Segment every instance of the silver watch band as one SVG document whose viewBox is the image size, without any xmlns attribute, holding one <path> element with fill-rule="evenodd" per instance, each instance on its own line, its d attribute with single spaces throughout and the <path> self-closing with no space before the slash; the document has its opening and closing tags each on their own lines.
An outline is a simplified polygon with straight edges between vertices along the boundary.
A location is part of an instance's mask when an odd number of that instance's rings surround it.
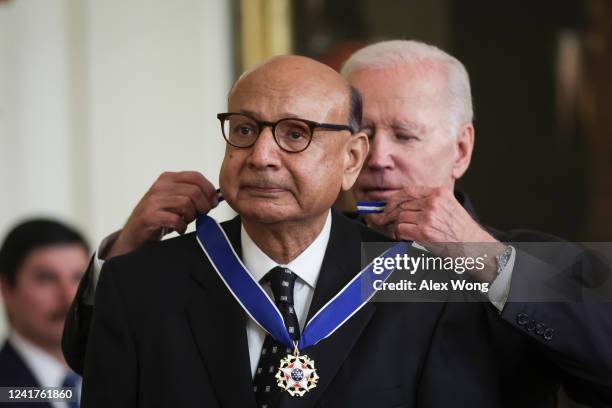
<svg viewBox="0 0 612 408">
<path fill-rule="evenodd" d="M 496 258 L 497 266 L 496 274 L 498 275 L 501 273 L 508 263 L 512 254 L 513 248 L 511 245 L 507 245 L 506 248 L 503 253 L 495 257 Z"/>
</svg>

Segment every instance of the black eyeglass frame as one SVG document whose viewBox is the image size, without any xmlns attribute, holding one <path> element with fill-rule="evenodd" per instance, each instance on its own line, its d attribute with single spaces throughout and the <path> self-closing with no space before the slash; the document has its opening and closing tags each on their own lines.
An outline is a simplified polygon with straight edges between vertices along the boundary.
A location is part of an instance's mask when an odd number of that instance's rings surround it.
<svg viewBox="0 0 612 408">
<path fill-rule="evenodd" d="M 271 127 L 274 140 L 283 151 L 290 153 L 300 153 L 307 149 L 311 143 L 314 136 L 314 129 L 322 129 L 334 131 L 342 131 L 346 130 L 353 134 L 357 132 L 350 126 L 345 125 L 322 123 L 300 118 L 292 117 L 283 118 L 275 122 L 263 121 L 257 120 L 248 114 L 239 112 L 226 112 L 224 113 L 218 113 L 217 116 L 220 122 L 222 134 L 227 143 L 234 147 L 241 148 L 250 148 L 255 144 L 265 127 Z M 299 121 L 308 126 L 311 136 L 306 146 L 300 150 L 288 150 L 280 144 L 276 136 L 276 128 L 280 122 L 289 121 L 287 120 Z M 239 115 L 244 116 L 252 120 L 258 127 L 259 131 L 252 143 L 246 146 L 238 146 L 233 144 L 229 141 L 229 137 L 225 134 L 224 127 L 224 123 L 231 115 Z"/>
</svg>

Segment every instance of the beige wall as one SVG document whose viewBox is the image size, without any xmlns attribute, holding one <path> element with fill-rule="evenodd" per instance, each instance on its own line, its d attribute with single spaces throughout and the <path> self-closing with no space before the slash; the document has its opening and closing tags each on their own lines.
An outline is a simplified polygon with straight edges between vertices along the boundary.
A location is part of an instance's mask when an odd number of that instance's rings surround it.
<svg viewBox="0 0 612 408">
<path fill-rule="evenodd" d="M 223 0 L 103 0 L 14 0 L 0 3 L 0 237 L 4 237 L 11 225 L 23 218 L 35 215 L 50 215 L 70 222 L 82 229 L 94 245 L 105 235 L 120 227 L 139 197 L 163 170 L 200 170 L 215 184 L 224 146 L 214 114 L 225 110 L 225 95 L 233 78 L 229 1 Z M 229 208 L 223 205 L 212 213 L 221 221 L 231 215 Z M 7 331 L 3 313 L 0 319 L 0 338 Z"/>
</svg>

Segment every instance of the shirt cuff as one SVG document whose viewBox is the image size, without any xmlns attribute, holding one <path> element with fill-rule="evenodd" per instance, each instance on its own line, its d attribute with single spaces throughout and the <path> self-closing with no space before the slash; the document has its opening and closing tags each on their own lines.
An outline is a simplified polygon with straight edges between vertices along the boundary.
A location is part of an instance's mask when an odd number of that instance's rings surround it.
<svg viewBox="0 0 612 408">
<path fill-rule="evenodd" d="M 509 259 L 504 268 L 500 272 L 491 285 L 488 292 L 488 299 L 500 313 L 502 312 L 509 295 L 511 283 L 511 279 L 516 257 L 516 251 L 514 247 L 510 246 L 511 250 L 511 254 Z"/>
<path fill-rule="evenodd" d="M 119 230 L 104 238 L 98 247 L 98 250 L 94 254 L 92 266 L 93 268 L 91 276 L 90 286 L 91 290 L 88 291 L 87 297 L 84 302 L 89 305 L 93 305 L 94 303 L 95 293 L 99 279 L 101 271 L 105 261 L 102 257 L 107 251 L 110 246 L 114 243 L 118 236 L 121 230 Z"/>
</svg>

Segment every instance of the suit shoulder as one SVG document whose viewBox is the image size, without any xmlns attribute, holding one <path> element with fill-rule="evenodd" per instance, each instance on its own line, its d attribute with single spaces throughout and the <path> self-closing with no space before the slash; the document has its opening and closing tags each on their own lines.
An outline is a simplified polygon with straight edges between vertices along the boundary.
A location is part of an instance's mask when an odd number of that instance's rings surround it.
<svg viewBox="0 0 612 408">
<path fill-rule="evenodd" d="M 506 231 L 502 231 L 486 225 L 485 229 L 496 238 L 501 241 L 512 242 L 565 242 L 563 238 L 547 233 L 539 231 L 526 229 L 514 229 Z"/>
<path fill-rule="evenodd" d="M 157 242 L 149 243 L 129 253 L 111 259 L 104 264 L 103 271 L 118 271 L 115 275 L 121 281 L 131 287 L 135 285 L 141 286 L 147 284 L 172 282 L 171 284 L 180 282 L 181 278 L 187 276 L 195 265 L 203 261 L 203 252 L 197 240 L 196 232 L 192 232 L 183 235 Z M 240 222 L 236 219 L 221 223 L 221 226 L 231 239 L 235 239 L 236 231 L 240 232 Z"/>
<path fill-rule="evenodd" d="M 7 340 L 0 351 L 0 386 L 38 386 L 33 376 L 22 359 Z"/>
<path fill-rule="evenodd" d="M 166 263 L 170 259 L 176 259 L 182 255 L 193 252 L 198 246 L 195 233 L 189 233 L 184 235 L 157 242 L 149 243 L 129 253 L 115 257 L 104 264 L 114 268 L 130 268 L 136 265 L 142 266 L 157 265 Z"/>
</svg>

